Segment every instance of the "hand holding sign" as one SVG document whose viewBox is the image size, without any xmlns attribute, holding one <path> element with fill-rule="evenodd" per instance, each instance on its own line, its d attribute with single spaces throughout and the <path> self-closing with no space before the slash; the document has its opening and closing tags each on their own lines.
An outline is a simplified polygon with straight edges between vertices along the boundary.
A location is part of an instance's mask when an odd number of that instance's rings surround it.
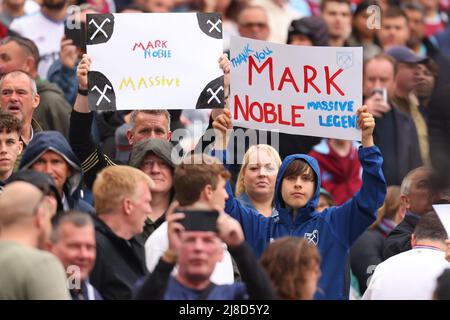
<svg viewBox="0 0 450 320">
<path fill-rule="evenodd" d="M 368 112 L 368 107 L 364 105 L 357 110 L 357 113 L 359 117 L 358 120 L 358 127 L 362 129 L 362 146 L 365 147 L 370 147 L 374 145 L 373 138 L 373 133 L 375 126 L 375 122 L 374 118 L 372 114 Z"/>
<path fill-rule="evenodd" d="M 87 90 L 88 88 L 88 73 L 90 70 L 91 61 L 90 57 L 86 54 L 84 54 L 77 68 L 77 76 L 79 84 L 79 88 L 83 90 Z"/>
<path fill-rule="evenodd" d="M 228 143 L 233 127 L 231 120 L 231 115 L 229 109 L 224 108 L 222 114 L 218 115 L 213 122 L 213 127 L 215 131 L 215 137 L 216 135 L 215 144 L 215 150 L 222 150 L 227 148 Z"/>
</svg>

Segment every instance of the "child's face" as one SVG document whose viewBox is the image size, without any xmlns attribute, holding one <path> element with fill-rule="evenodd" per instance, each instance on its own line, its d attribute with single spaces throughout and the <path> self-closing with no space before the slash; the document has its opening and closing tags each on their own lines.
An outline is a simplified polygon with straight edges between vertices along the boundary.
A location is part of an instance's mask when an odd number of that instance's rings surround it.
<svg viewBox="0 0 450 320">
<path fill-rule="evenodd" d="M 314 195 L 315 187 L 314 178 L 309 174 L 305 173 L 298 176 L 285 177 L 282 182 L 281 190 L 281 194 L 284 201 L 287 207 L 296 210 L 296 209 L 304 207 L 312 197 Z"/>
</svg>

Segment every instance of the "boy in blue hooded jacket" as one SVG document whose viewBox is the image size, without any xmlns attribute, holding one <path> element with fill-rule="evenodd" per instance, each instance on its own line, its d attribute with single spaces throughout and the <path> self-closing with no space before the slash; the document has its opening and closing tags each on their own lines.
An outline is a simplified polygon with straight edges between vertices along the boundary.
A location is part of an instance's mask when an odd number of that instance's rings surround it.
<svg viewBox="0 0 450 320">
<path fill-rule="evenodd" d="M 361 189 L 349 200 L 341 206 L 329 208 L 320 213 L 315 210 L 320 194 L 320 173 L 317 161 L 308 155 L 300 154 L 294 154 L 285 158 L 278 173 L 275 189 L 274 205 L 279 214 L 270 217 L 266 217 L 251 209 L 240 204 L 233 196 L 230 184 L 227 188 L 229 197 L 226 203 L 225 211 L 241 223 L 246 240 L 252 247 L 256 255 L 260 256 L 271 241 L 284 236 L 294 236 L 305 237 L 310 243 L 314 243 L 318 248 L 322 258 L 321 269 L 322 275 L 318 286 L 320 290 L 316 294 L 315 299 L 348 299 L 347 293 L 349 288 L 345 288 L 344 281 L 349 249 L 359 236 L 376 220 L 378 208 L 382 206 L 386 192 L 386 184 L 382 171 L 382 157 L 379 149 L 374 144 L 372 135 L 375 125 L 374 117 L 368 112 L 367 106 L 358 109 L 358 125 L 362 130 L 362 146 L 358 151 L 359 159 L 363 168 L 362 179 L 363 183 Z M 216 118 L 213 125 L 216 130 L 216 156 L 222 160 L 226 159 L 227 129 L 232 129 L 231 120 L 229 110 L 225 109 L 224 113 Z"/>
</svg>

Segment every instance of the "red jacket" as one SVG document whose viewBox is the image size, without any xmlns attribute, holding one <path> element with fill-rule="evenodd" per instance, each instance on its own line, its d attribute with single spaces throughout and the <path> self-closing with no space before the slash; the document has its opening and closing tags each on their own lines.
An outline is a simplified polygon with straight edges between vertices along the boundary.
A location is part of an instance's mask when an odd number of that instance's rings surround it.
<svg viewBox="0 0 450 320">
<path fill-rule="evenodd" d="M 352 197 L 360 188 L 362 184 L 361 175 L 361 165 L 358 159 L 358 151 L 356 147 L 352 147 L 350 153 L 345 157 L 339 156 L 329 145 L 328 140 L 324 139 L 322 142 L 313 148 L 309 155 L 317 159 L 320 168 L 321 176 L 321 186 L 329 192 L 330 192 L 336 205 L 341 205 Z"/>
</svg>

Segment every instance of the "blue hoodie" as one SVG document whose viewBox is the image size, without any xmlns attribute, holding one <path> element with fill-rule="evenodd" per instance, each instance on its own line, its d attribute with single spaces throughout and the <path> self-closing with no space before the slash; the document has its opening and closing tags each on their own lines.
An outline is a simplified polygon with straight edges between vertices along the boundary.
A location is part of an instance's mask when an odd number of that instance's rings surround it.
<svg viewBox="0 0 450 320">
<path fill-rule="evenodd" d="M 312 157 L 301 154 L 296 154 L 286 157 L 281 166 L 276 181 L 275 208 L 278 212 L 278 216 L 266 217 L 240 203 L 234 198 L 230 185 L 226 185 L 229 197 L 226 203 L 225 211 L 240 222 L 243 229 L 246 240 L 253 249 L 256 255 L 260 257 L 271 240 L 285 236 L 294 236 L 305 237 L 310 243 L 314 243 L 318 248 L 322 258 L 321 269 L 322 275 L 318 285 L 321 292 L 315 295 L 317 299 L 349 299 L 344 293 L 348 292 L 348 288 L 344 288 L 344 282 L 347 257 L 349 249 L 359 236 L 377 219 L 377 209 L 383 205 L 386 192 L 386 183 L 381 169 L 382 157 L 378 147 L 361 148 L 357 151 L 363 168 L 362 187 L 353 197 L 341 206 L 327 209 L 321 213 L 315 211 L 320 193 L 320 173 L 317 161 Z M 305 207 L 299 209 L 294 222 L 290 210 L 285 207 L 281 195 L 281 184 L 284 173 L 289 164 L 296 159 L 306 161 L 314 171 L 316 178 L 316 191 Z M 216 150 L 216 156 L 226 159 L 226 153 L 219 154 Z"/>
<path fill-rule="evenodd" d="M 82 171 L 80 163 L 64 136 L 59 131 L 44 131 L 36 134 L 27 146 L 20 163 L 19 169 L 30 169 L 33 164 L 47 151 L 52 151 L 62 156 L 72 170 L 72 174 L 66 181 L 63 187 L 63 191 L 70 208 L 84 212 L 90 213 L 94 213 L 94 208 L 86 202 L 80 198 L 80 186 L 82 179 Z"/>
</svg>

